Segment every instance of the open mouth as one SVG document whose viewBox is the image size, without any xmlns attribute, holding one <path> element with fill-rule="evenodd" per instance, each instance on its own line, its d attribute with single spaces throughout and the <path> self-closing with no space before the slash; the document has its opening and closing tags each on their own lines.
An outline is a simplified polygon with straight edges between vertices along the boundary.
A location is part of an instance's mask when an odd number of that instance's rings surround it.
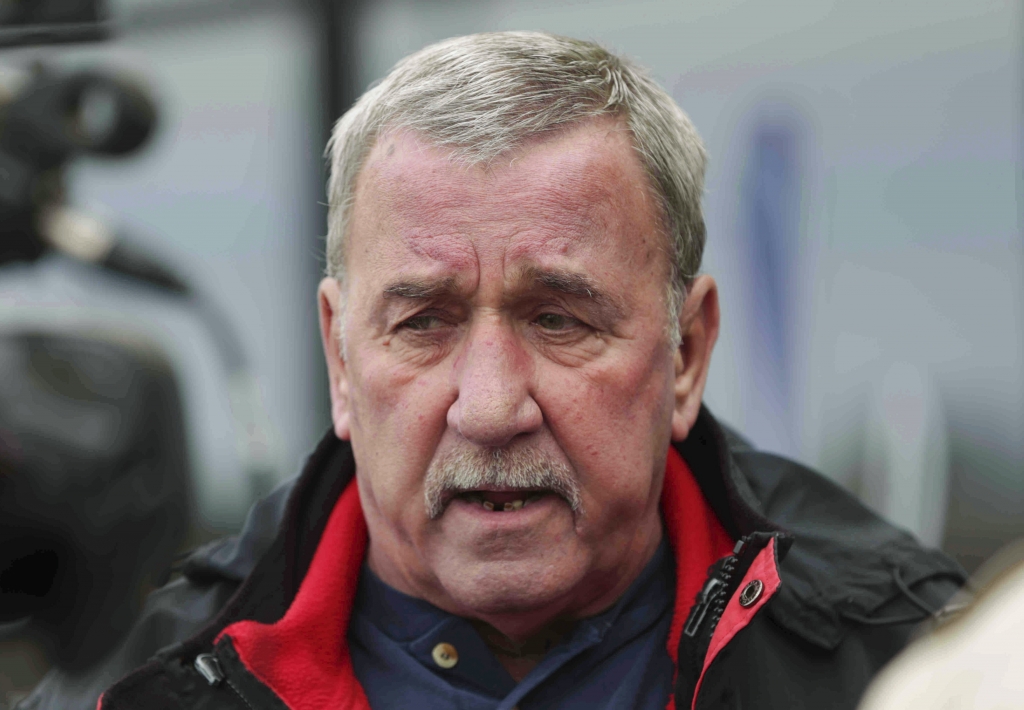
<svg viewBox="0 0 1024 710">
<path fill-rule="evenodd" d="M 479 490 L 475 491 L 466 491 L 459 494 L 455 497 L 479 506 L 486 510 L 494 512 L 515 512 L 537 501 L 550 494 L 550 491 L 539 490 L 529 491 L 496 491 Z"/>
</svg>

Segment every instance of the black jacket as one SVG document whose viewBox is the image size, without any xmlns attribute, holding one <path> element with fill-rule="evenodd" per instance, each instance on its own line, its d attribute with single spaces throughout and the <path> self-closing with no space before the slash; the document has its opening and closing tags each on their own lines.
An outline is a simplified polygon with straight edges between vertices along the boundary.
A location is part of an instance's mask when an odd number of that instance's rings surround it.
<svg viewBox="0 0 1024 710">
<path fill-rule="evenodd" d="M 774 455 L 757 452 L 720 426 L 704 409 L 687 441 L 677 446 L 714 512 L 732 537 L 746 541 L 743 550 L 709 570 L 709 598 L 697 601 L 679 645 L 675 708 L 690 708 L 716 623 L 727 600 L 740 596 L 739 583 L 757 554 L 773 543 L 781 585 L 751 620 L 716 654 L 700 682 L 696 708 L 790 709 L 854 708 L 870 679 L 909 640 L 916 626 L 941 607 L 966 579 L 962 569 L 939 551 L 923 549 L 909 534 L 886 523 L 833 483 L 800 465 Z M 213 641 L 227 625 L 246 618 L 269 624 L 282 617 L 298 590 L 334 504 L 354 474 L 355 464 L 349 445 L 328 433 L 308 460 L 303 473 L 254 506 L 240 535 L 205 545 L 188 558 L 179 578 L 150 595 L 143 615 L 124 643 L 89 674 L 78 677 L 52 671 L 19 707 L 23 710 L 93 710 L 104 690 L 103 710 L 135 708 L 150 710 L 283 710 L 287 705 L 241 663 L 229 640 Z"/>
</svg>

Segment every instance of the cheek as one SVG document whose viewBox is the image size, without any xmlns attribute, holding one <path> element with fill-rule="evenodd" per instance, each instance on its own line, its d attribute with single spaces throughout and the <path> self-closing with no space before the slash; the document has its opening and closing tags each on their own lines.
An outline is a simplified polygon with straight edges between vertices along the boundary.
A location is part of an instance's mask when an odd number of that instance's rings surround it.
<svg viewBox="0 0 1024 710">
<path fill-rule="evenodd" d="M 439 368 L 428 372 L 412 373 L 389 364 L 386 357 L 375 356 L 361 359 L 364 365 L 353 368 L 353 381 L 360 384 L 352 393 L 352 443 L 359 471 L 376 503 L 385 514 L 422 496 L 422 480 L 444 432 L 450 397 L 446 391 L 446 378 Z"/>
<path fill-rule="evenodd" d="M 671 413 L 671 362 L 668 357 L 652 353 L 649 358 L 611 361 L 599 367 L 590 367 L 550 374 L 547 400 L 542 405 L 552 432 L 578 472 L 588 493 L 615 508 L 630 507 L 646 503 L 651 494 L 654 467 L 662 462 L 670 437 Z"/>
<path fill-rule="evenodd" d="M 353 416 L 364 431 L 376 437 L 380 432 L 396 428 L 403 429 L 407 435 L 414 435 L 418 429 L 429 426 L 437 411 L 445 407 L 444 402 L 447 379 L 443 373 L 443 367 L 436 367 L 425 370 L 390 351 L 361 353 L 350 363 L 351 382 L 359 384 L 352 388 Z"/>
</svg>

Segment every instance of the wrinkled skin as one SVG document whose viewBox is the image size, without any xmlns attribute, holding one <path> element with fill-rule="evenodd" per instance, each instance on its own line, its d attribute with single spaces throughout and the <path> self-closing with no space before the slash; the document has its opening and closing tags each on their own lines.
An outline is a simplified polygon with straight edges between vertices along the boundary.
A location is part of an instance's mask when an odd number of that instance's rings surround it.
<svg viewBox="0 0 1024 710">
<path fill-rule="evenodd" d="M 709 276 L 694 280 L 680 316 L 684 342 L 675 348 L 667 335 L 668 254 L 648 180 L 621 121 L 608 118 L 579 125 L 526 146 L 486 167 L 465 167 L 450 160 L 448 153 L 405 131 L 383 136 L 374 147 L 359 177 L 348 239 L 345 311 L 338 282 L 329 278 L 320 283 L 319 305 L 336 435 L 351 440 L 357 463 L 357 483 L 370 534 L 369 565 L 387 584 L 450 612 L 488 623 L 513 640 L 525 640 L 554 621 L 591 616 L 610 606 L 638 575 L 662 539 L 659 500 L 670 438 L 684 439 L 697 415 L 718 326 L 717 288 Z M 531 448 L 569 466 L 581 488 L 582 510 L 576 514 L 555 494 L 511 513 L 489 512 L 475 502 L 454 498 L 437 520 L 427 517 L 423 481 L 431 464 L 452 451 Z M 345 352 L 338 342 L 344 326 Z"/>
</svg>

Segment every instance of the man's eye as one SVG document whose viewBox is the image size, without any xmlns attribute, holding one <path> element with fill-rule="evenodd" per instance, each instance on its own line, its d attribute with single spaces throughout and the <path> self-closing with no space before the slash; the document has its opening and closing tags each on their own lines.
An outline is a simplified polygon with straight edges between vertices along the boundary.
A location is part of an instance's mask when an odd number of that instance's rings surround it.
<svg viewBox="0 0 1024 710">
<path fill-rule="evenodd" d="M 443 325 L 441 319 L 433 315 L 418 315 L 410 318 L 401 323 L 399 327 L 417 331 L 423 331 L 432 329 Z"/>
<path fill-rule="evenodd" d="M 542 329 L 553 331 L 562 331 L 567 330 L 579 325 L 579 321 L 569 316 L 553 313 L 543 313 L 535 321 Z"/>
</svg>

